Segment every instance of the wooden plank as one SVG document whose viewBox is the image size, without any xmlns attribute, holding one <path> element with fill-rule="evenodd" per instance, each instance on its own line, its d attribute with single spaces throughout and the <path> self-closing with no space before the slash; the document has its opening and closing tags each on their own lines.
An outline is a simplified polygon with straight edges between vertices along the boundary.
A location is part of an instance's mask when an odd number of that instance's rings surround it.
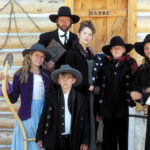
<svg viewBox="0 0 150 150">
<path fill-rule="evenodd" d="M 26 12 L 30 14 L 31 13 L 41 14 L 44 13 L 57 13 L 59 8 L 60 7 L 64 5 L 64 1 L 58 0 L 53 1 L 49 1 L 41 0 L 43 1 L 36 0 L 28 1 L 24 0 L 20 1 L 17 0 L 17 2 Z M 15 12 L 17 13 L 21 13 L 25 14 L 24 13 L 21 8 L 17 5 L 15 4 L 17 3 L 13 3 L 14 9 Z M 0 11 L 0 14 L 9 14 L 10 12 L 10 5 L 11 7 L 10 3 L 6 8 Z M 5 0 L 5 2 L 1 0 L 0 3 L 1 8 L 7 3 Z"/>
<path fill-rule="evenodd" d="M 81 0 L 75 0 L 74 3 L 74 10 L 78 9 L 79 11 L 81 8 Z"/>
<path fill-rule="evenodd" d="M 111 12 L 109 16 L 106 17 L 108 17 L 121 16 L 125 16 L 123 17 L 127 16 L 127 9 L 117 9 L 119 10 L 115 9 L 117 10 L 109 9 L 110 12 Z M 89 16 L 89 10 L 75 10 L 75 14 L 79 15 L 80 17 L 84 17 Z M 98 11 L 96 10 L 92 10 L 95 11 L 91 14 L 94 14 L 90 17 L 99 17 L 97 18 L 101 17 L 105 17 L 107 16 L 105 15 L 101 15 L 94 13 Z M 102 11 L 107 11 L 108 9 L 100 9 L 99 11 L 104 12 Z"/>
<path fill-rule="evenodd" d="M 118 9 L 118 5 L 119 1 L 117 0 L 107 0 L 107 8 L 109 8 Z"/>
<path fill-rule="evenodd" d="M 117 0 L 118 2 L 118 8 L 119 8 L 123 9 L 128 8 L 128 0 Z"/>
<path fill-rule="evenodd" d="M 93 9 L 106 9 L 107 8 L 107 4 L 106 0 L 100 0 L 102 1 L 97 0 L 93 0 Z"/>
<path fill-rule="evenodd" d="M 0 128 L 7 129 L 13 129 L 14 127 L 15 119 L 9 118 L 1 118 L 0 116 Z"/>
<path fill-rule="evenodd" d="M 110 32 L 109 30 L 109 33 L 107 33 L 108 38 L 107 39 L 106 44 L 109 44 L 110 43 L 110 39 L 114 36 L 120 35 L 121 32 L 124 31 L 126 32 L 126 28 L 122 28 L 123 25 L 126 20 L 126 18 L 124 17 L 117 17 L 114 23 L 115 24 L 111 23 L 112 28 Z"/>
<path fill-rule="evenodd" d="M 21 18 L 19 17 L 16 19 L 17 23 L 18 32 L 30 32 L 32 33 L 39 32 L 41 31 L 37 28 L 35 26 L 31 21 L 32 20 L 29 20 L 26 16 L 25 18 L 23 17 Z M 51 31 L 55 29 L 56 29 L 56 24 L 51 22 L 48 17 L 32 17 L 33 20 L 36 24 L 40 28 L 42 32 L 46 32 Z M 7 33 L 8 31 L 9 23 L 9 19 L 5 17 L 4 18 L 0 18 L 0 23 L 1 21 L 0 28 L 0 32 L 3 33 Z M 11 26 L 10 34 L 11 33 L 15 33 L 16 31 L 17 33 L 16 28 L 14 21 L 12 21 Z"/>
<path fill-rule="evenodd" d="M 136 36 L 137 32 L 137 0 L 128 0 L 128 14 L 130 14 L 128 17 L 128 42 L 131 43 L 135 43 L 137 40 L 137 34 Z M 136 53 L 134 52 L 136 51 L 133 51 L 130 53 L 132 57 L 134 57 L 137 61 L 139 64 L 139 61 Z"/>
<path fill-rule="evenodd" d="M 92 9 L 93 3 L 92 5 L 92 0 L 87 0 L 89 1 L 85 0 L 81 0 L 81 9 L 88 10 L 88 9 Z"/>
<path fill-rule="evenodd" d="M 0 138 L 0 145 L 11 145 L 12 138 L 13 134 L 12 131 L 1 131 Z"/>
<path fill-rule="evenodd" d="M 106 41 L 106 34 L 107 28 L 106 23 L 107 19 L 105 18 L 97 19 L 99 18 L 94 18 L 92 19 L 94 26 L 95 24 L 96 32 L 94 35 L 93 40 L 93 45 L 94 53 L 96 53 L 101 52 L 102 48 L 104 45 Z"/>
</svg>

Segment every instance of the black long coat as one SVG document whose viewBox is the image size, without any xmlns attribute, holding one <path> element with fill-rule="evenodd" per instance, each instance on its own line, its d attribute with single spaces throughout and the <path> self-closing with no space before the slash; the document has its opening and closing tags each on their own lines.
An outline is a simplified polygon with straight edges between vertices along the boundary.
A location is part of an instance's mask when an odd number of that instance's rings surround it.
<svg viewBox="0 0 150 150">
<path fill-rule="evenodd" d="M 71 32 L 70 33 L 69 39 L 65 45 L 63 45 L 59 39 L 58 33 L 58 29 L 55 30 L 51 32 L 42 33 L 40 36 L 38 43 L 42 44 L 46 47 L 47 47 L 49 43 L 50 43 L 52 39 L 55 39 L 55 41 L 61 44 L 63 48 L 65 48 L 68 52 L 69 50 L 72 46 L 75 40 L 76 41 L 78 39 L 77 35 Z M 55 66 L 56 69 L 60 67 L 60 65 L 64 64 L 64 62 L 65 54 L 58 63 L 57 61 L 57 64 L 55 64 L 56 68 Z"/>
<path fill-rule="evenodd" d="M 127 60 L 122 61 L 118 63 L 116 63 L 113 61 L 106 60 L 108 61 L 104 63 L 106 64 L 95 62 L 94 69 L 93 71 L 97 71 L 97 75 L 98 77 L 95 84 L 101 87 L 100 96 L 97 97 L 96 104 L 96 108 L 95 108 L 98 112 L 99 116 L 104 117 L 127 117 L 128 115 L 128 106 L 130 105 L 134 105 L 134 103 L 131 99 L 130 94 L 131 87 L 131 83 L 134 77 L 134 76 L 131 72 L 131 67 Z M 116 68 L 115 66 L 116 64 Z"/>
<path fill-rule="evenodd" d="M 67 102 L 71 101 L 71 105 L 69 105 L 69 109 L 71 107 L 72 122 L 71 123 L 71 150 L 79 150 L 81 144 L 85 144 L 89 145 L 90 135 L 90 129 L 89 116 L 89 112 L 87 104 L 87 100 L 86 100 L 84 95 L 79 92 L 78 92 L 72 88 L 72 91 L 69 93 L 73 93 L 72 98 L 67 100 L 69 101 Z M 37 131 L 36 137 L 36 141 L 41 140 L 43 141 L 43 144 L 44 148 L 55 150 L 56 149 L 57 141 L 56 143 L 57 137 L 57 129 L 58 123 L 57 125 L 58 109 L 59 109 L 58 106 L 59 101 L 58 98 L 58 91 L 54 91 L 49 95 L 49 99 L 46 102 L 44 106 Z"/>
<path fill-rule="evenodd" d="M 141 103 L 144 105 L 145 104 L 147 100 L 150 95 L 150 94 L 144 93 L 144 90 L 149 87 L 150 87 L 150 66 L 145 66 L 145 67 L 144 69 L 142 64 L 138 69 L 137 73 L 136 74 L 135 80 L 133 81 L 133 85 L 132 90 L 134 91 L 138 91 L 142 93 L 144 95 L 142 96 L 143 98 Z M 150 148 L 150 106 L 148 106 L 148 115 L 147 126 L 146 137 L 145 150 L 149 150 Z"/>
<path fill-rule="evenodd" d="M 82 54 L 80 50 L 84 48 L 77 42 L 75 43 L 74 43 L 73 47 L 70 49 L 65 58 L 65 64 L 69 64 L 72 67 L 76 69 L 81 72 L 82 76 L 82 81 L 80 85 L 79 84 L 78 89 L 82 91 L 82 92 L 89 93 L 89 89 L 88 91 L 90 84 L 89 85 L 88 69 L 88 65 L 86 59 L 86 57 Z M 91 51 L 87 48 L 88 51 L 90 56 L 91 56 L 92 59 L 90 60 L 94 60 L 94 56 Z"/>
</svg>

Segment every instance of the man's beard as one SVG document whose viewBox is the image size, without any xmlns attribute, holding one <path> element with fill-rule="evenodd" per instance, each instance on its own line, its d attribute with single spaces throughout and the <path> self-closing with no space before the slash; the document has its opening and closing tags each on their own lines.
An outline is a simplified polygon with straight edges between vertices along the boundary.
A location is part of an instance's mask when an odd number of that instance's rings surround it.
<svg viewBox="0 0 150 150">
<path fill-rule="evenodd" d="M 61 27 L 57 22 L 57 27 L 61 29 L 63 32 L 67 32 L 72 25 L 71 23 L 65 30 L 62 28 Z"/>
</svg>

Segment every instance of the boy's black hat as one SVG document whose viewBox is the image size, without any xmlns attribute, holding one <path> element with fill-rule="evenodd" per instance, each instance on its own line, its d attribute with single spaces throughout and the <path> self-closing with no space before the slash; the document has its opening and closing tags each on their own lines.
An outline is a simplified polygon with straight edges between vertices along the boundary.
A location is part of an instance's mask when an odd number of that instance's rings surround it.
<svg viewBox="0 0 150 150">
<path fill-rule="evenodd" d="M 112 38 L 110 42 L 110 45 L 107 45 L 102 48 L 102 51 L 107 55 L 111 55 L 111 52 L 110 51 L 113 46 L 119 46 L 120 45 L 125 47 L 126 51 L 125 53 L 126 53 L 130 52 L 133 48 L 133 45 L 131 44 L 125 44 L 123 40 L 120 36 L 116 36 Z"/>
<path fill-rule="evenodd" d="M 148 42 L 150 42 L 150 34 L 147 34 L 143 42 L 136 42 L 134 45 L 134 49 L 135 47 L 136 52 L 142 56 L 145 56 L 144 49 L 144 44 Z"/>
<path fill-rule="evenodd" d="M 45 54 L 45 59 L 49 59 L 50 57 L 50 56 L 49 52 L 47 52 L 44 46 L 45 45 L 39 44 L 33 44 L 30 49 L 27 49 L 23 50 L 22 54 L 23 56 L 23 57 L 27 54 L 31 52 L 38 51 L 39 51 Z"/>
<path fill-rule="evenodd" d="M 75 84 L 72 86 L 76 86 L 79 85 L 82 79 L 82 77 L 81 73 L 77 70 L 73 68 L 68 65 L 61 65 L 60 69 L 58 69 L 52 72 L 51 77 L 54 83 L 58 84 L 59 86 L 58 79 L 58 75 L 62 73 L 68 73 L 72 74 L 73 77 L 77 80 Z"/>
<path fill-rule="evenodd" d="M 72 23 L 74 24 L 78 22 L 80 19 L 80 17 L 76 15 L 72 15 L 71 12 L 70 8 L 65 6 L 63 6 L 59 8 L 58 13 L 59 14 L 51 14 L 49 17 L 49 18 L 52 22 L 56 23 L 58 17 L 62 16 L 66 16 L 71 18 L 72 19 Z"/>
</svg>

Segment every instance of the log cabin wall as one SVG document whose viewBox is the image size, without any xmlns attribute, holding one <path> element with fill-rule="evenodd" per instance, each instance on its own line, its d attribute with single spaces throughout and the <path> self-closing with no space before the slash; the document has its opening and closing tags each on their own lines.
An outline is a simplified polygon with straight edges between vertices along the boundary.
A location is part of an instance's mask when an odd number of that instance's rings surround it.
<svg viewBox="0 0 150 150">
<path fill-rule="evenodd" d="M 8 52 L 13 52 L 14 56 L 14 63 L 12 67 L 9 71 L 10 77 L 10 81 L 12 81 L 13 75 L 14 73 L 21 65 L 23 58 L 21 53 L 24 47 L 30 47 L 33 43 L 37 42 L 40 33 L 49 31 L 53 30 L 57 27 L 54 23 L 50 22 L 48 16 L 52 13 L 57 13 L 59 7 L 65 5 L 65 3 L 72 8 L 75 6 L 73 0 L 15 0 L 0 0 L 0 49 L 3 48 L 0 51 L 0 73 L 2 70 L 3 62 L 5 57 Z M 142 41 L 146 34 L 150 32 L 150 0 L 127 0 L 129 1 L 122 0 L 118 0 L 120 8 L 127 14 L 128 12 L 128 17 L 124 18 L 120 17 L 116 20 L 116 24 L 114 28 L 108 27 L 106 36 L 103 35 L 101 31 L 104 29 L 104 22 L 110 23 L 115 22 L 113 18 L 108 21 L 104 17 L 102 22 L 97 22 L 98 18 L 94 18 L 93 22 L 96 27 L 97 32 L 93 39 L 98 39 L 98 42 L 93 41 L 91 44 L 96 53 L 100 52 L 102 46 L 109 42 L 110 37 L 113 35 L 121 34 L 126 41 L 133 43 L 136 41 Z M 14 119 L 9 111 L 7 106 L 4 101 L 3 96 L 0 99 L 0 150 L 9 150 L 10 148 L 14 123 Z M 88 4 L 93 4 L 95 8 L 104 8 L 105 4 L 105 0 L 81 0 Z M 77 8 L 76 10 L 72 9 L 72 13 L 78 12 L 80 7 L 86 10 L 86 5 L 79 5 L 79 0 L 75 0 L 76 2 L 75 7 Z M 125 29 L 128 29 L 124 32 L 116 33 L 118 26 L 118 24 L 121 29 L 121 23 Z M 112 2 L 107 4 L 108 7 L 116 7 L 119 6 L 115 4 L 115 0 L 109 0 Z M 132 54 L 141 64 L 141 57 L 133 52 Z M 71 28 L 76 33 L 78 29 L 79 24 Z M 19 106 L 19 102 L 13 106 L 17 110 Z M 84 17 L 81 13 L 82 18 L 81 20 L 89 19 L 89 17 Z M 10 16 L 12 5 L 14 13 Z M 11 22 L 9 21 L 11 16 Z M 102 28 L 99 30 L 100 26 Z M 8 35 L 8 30 L 10 33 Z M 7 40 L 7 35 L 9 36 Z M 9 29 L 10 23 L 11 25 Z M 103 43 L 100 45 L 99 43 Z M 95 1 L 95 3 L 92 2 Z"/>
<path fill-rule="evenodd" d="M 24 48 L 29 48 L 33 44 L 37 42 L 39 37 L 39 33 L 46 32 L 54 30 L 56 28 L 56 24 L 52 23 L 49 19 L 49 15 L 52 13 L 57 13 L 59 7 L 65 5 L 65 1 L 63 0 L 0 0 L 0 55 L 0 72 L 2 72 L 4 59 L 7 53 L 12 52 L 14 56 L 14 61 L 13 65 L 11 69 L 9 69 L 10 81 L 12 81 L 13 75 L 16 71 L 21 65 L 23 58 L 21 53 Z M 10 147 L 12 138 L 12 134 L 15 120 L 8 108 L 6 103 L 5 102 L 3 97 L 0 97 L 0 150 L 10 150 Z M 13 105 L 16 110 L 17 111 L 20 104 L 21 103 L 17 102 L 18 103 Z M 12 11 L 12 15 L 10 17 L 10 15 Z M 7 35 L 8 35 L 8 39 L 7 40 Z M 8 34 L 10 31 L 9 36 Z M 12 10 L 10 9 L 13 8 Z"/>
</svg>

